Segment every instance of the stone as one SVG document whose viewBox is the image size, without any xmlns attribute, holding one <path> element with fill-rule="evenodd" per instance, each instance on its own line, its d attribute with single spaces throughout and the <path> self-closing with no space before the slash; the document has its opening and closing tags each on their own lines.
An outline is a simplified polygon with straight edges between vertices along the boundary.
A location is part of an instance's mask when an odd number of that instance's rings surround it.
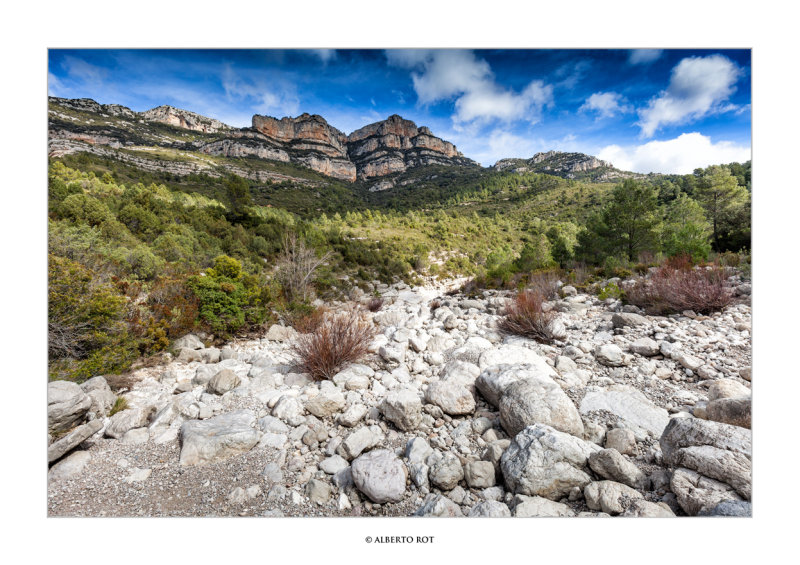
<svg viewBox="0 0 800 565">
<path fill-rule="evenodd" d="M 327 504 L 331 495 L 331 489 L 330 485 L 323 481 L 315 479 L 311 479 L 306 484 L 304 492 L 311 502 L 321 505 Z"/>
<path fill-rule="evenodd" d="M 271 483 L 279 483 L 283 481 L 283 472 L 280 465 L 275 462 L 268 462 L 263 470 L 261 474 L 265 480 Z"/>
<path fill-rule="evenodd" d="M 646 490 L 650 482 L 646 475 L 634 464 L 628 460 L 615 449 L 611 449 L 607 448 L 592 454 L 589 458 L 589 467 L 601 477 L 641 490 Z"/>
<path fill-rule="evenodd" d="M 698 369 L 699 367 L 703 365 L 703 361 L 700 360 L 686 353 L 679 350 L 672 351 L 671 358 L 677 362 L 685 368 L 693 371 Z"/>
<path fill-rule="evenodd" d="M 347 408 L 342 414 L 340 414 L 337 421 L 341 425 L 347 427 L 354 427 L 367 415 L 368 409 L 366 405 L 359 403 L 354 403 Z"/>
<path fill-rule="evenodd" d="M 669 423 L 660 439 L 660 445 L 665 463 L 675 467 L 683 467 L 699 473 L 706 477 L 721 481 L 734 488 L 743 497 L 749 501 L 751 493 L 752 468 L 751 461 L 752 454 L 751 431 L 745 428 L 694 418 L 673 418 Z"/>
<path fill-rule="evenodd" d="M 521 380 L 532 379 L 544 380 L 555 379 L 559 376 L 551 366 L 547 364 L 545 360 L 537 355 L 536 361 L 525 365 L 494 365 L 482 371 L 475 383 L 477 389 L 489 403 L 495 406 L 499 406 L 500 398 L 505 390 L 513 383 Z"/>
<path fill-rule="evenodd" d="M 97 419 L 77 427 L 72 431 L 63 437 L 57 440 L 48 447 L 48 463 L 51 463 L 59 459 L 93 435 L 101 430 L 103 426 L 102 420 Z"/>
<path fill-rule="evenodd" d="M 678 468 L 673 473 L 670 485 L 671 490 L 676 496 L 680 508 L 690 516 L 695 516 L 705 511 L 709 511 L 722 502 L 727 501 L 739 502 L 743 500 L 730 485 L 704 476 L 690 469 Z"/>
<path fill-rule="evenodd" d="M 177 339 L 173 342 L 172 346 L 175 351 L 179 351 L 182 349 L 199 350 L 205 348 L 204 344 L 196 335 L 192 334 L 189 334 Z"/>
<path fill-rule="evenodd" d="M 575 512 L 570 507 L 565 504 L 553 501 L 543 497 L 535 496 L 532 497 L 516 495 L 521 499 L 514 507 L 514 517 L 564 517 L 575 516 Z"/>
<path fill-rule="evenodd" d="M 636 443 L 635 435 L 631 430 L 623 428 L 615 428 L 606 432 L 605 443 L 605 448 L 614 449 L 624 455 L 629 455 L 635 453 Z"/>
<path fill-rule="evenodd" d="M 188 348 L 181 348 L 176 358 L 178 362 L 189 364 L 195 362 L 203 362 L 203 357 L 199 350 Z"/>
<path fill-rule="evenodd" d="M 433 381 L 428 383 L 428 388 L 425 394 L 426 402 L 439 406 L 447 415 L 464 415 L 473 413 L 476 407 L 474 397 L 467 388 L 455 382 L 443 381 Z"/>
<path fill-rule="evenodd" d="M 337 450 L 340 455 L 349 460 L 352 460 L 360 455 L 364 451 L 378 445 L 383 439 L 383 435 L 380 431 L 376 426 L 360 428 L 352 433 L 345 439 Z M 377 428 L 377 432 L 373 429 Z"/>
<path fill-rule="evenodd" d="M 280 434 L 269 432 L 265 432 L 261 437 L 258 443 L 259 447 L 268 447 L 276 449 L 282 449 L 285 445 L 288 439 L 287 434 Z"/>
<path fill-rule="evenodd" d="M 194 465 L 202 465 L 222 460 L 250 450 L 259 442 L 262 432 L 256 428 L 257 421 L 255 414 L 249 410 L 238 410 L 233 412 L 210 418 L 202 421 L 194 420 L 185 422 L 181 428 L 181 443 L 180 462 L 181 466 Z"/>
<path fill-rule="evenodd" d="M 381 358 L 388 363 L 400 364 L 404 362 L 407 349 L 407 342 L 400 344 L 402 343 L 393 342 L 393 343 L 384 345 L 379 348 L 378 352 Z"/>
<path fill-rule="evenodd" d="M 380 410 L 384 417 L 391 422 L 401 431 L 412 431 L 418 427 L 422 419 L 422 403 L 418 395 L 414 390 L 403 388 L 398 388 L 389 392 L 380 405 Z"/>
<path fill-rule="evenodd" d="M 91 398 L 92 404 L 89 411 L 97 416 L 106 416 L 115 404 L 116 396 L 110 388 L 105 378 L 101 376 L 90 378 L 79 386 Z"/>
<path fill-rule="evenodd" d="M 461 517 L 463 514 L 460 507 L 443 495 L 438 494 L 436 495 L 429 495 L 425 500 L 423 504 L 413 515 L 423 517 Z"/>
<path fill-rule="evenodd" d="M 120 438 L 131 429 L 144 427 L 148 425 L 150 416 L 154 411 L 154 407 L 144 408 L 139 408 L 135 407 L 118 412 L 111 417 L 105 429 L 105 436 L 112 438 Z"/>
<path fill-rule="evenodd" d="M 280 419 L 290 426 L 298 426 L 305 422 L 305 410 L 301 401 L 294 397 L 288 395 L 284 395 L 277 401 L 272 410 L 272 416 Z"/>
<path fill-rule="evenodd" d="M 507 505 L 501 502 L 492 500 L 487 500 L 477 504 L 468 512 L 468 517 L 504 518 L 507 517 L 511 517 L 511 513 Z"/>
<path fill-rule="evenodd" d="M 143 427 L 141 428 L 135 428 L 128 431 L 120 438 L 120 442 L 127 444 L 141 444 L 149 442 L 150 433 L 149 429 Z"/>
<path fill-rule="evenodd" d="M 714 401 L 720 399 L 744 397 L 745 396 L 751 396 L 751 390 L 734 379 L 720 379 L 715 381 L 709 386 L 708 393 L 708 401 Z"/>
<path fill-rule="evenodd" d="M 231 370 L 227 369 L 223 369 L 214 375 L 207 385 L 207 390 L 211 393 L 221 395 L 236 388 L 242 382 L 239 376 Z"/>
<path fill-rule="evenodd" d="M 218 363 L 221 359 L 221 353 L 219 349 L 212 347 L 208 348 L 205 348 L 198 351 L 200 355 L 201 359 L 204 363 Z"/>
<path fill-rule="evenodd" d="M 596 347 L 593 353 L 598 363 L 605 366 L 614 367 L 624 366 L 625 362 L 622 351 L 616 344 L 604 344 Z"/>
<path fill-rule="evenodd" d="M 660 437 L 669 420 L 669 415 L 667 411 L 655 405 L 637 389 L 624 385 L 613 385 L 605 389 L 588 389 L 579 407 L 579 412 L 584 415 L 597 410 L 604 410 L 610 412 L 629 425 L 644 429 L 656 437 Z"/>
<path fill-rule="evenodd" d="M 404 455 L 410 463 L 416 463 L 425 461 L 428 456 L 433 452 L 433 450 L 425 439 L 420 437 L 413 437 L 407 443 Z"/>
<path fill-rule="evenodd" d="M 134 467 L 130 472 L 123 480 L 123 481 L 127 483 L 142 482 L 148 479 L 152 473 L 152 469 L 142 469 Z"/>
<path fill-rule="evenodd" d="M 515 382 L 503 390 L 499 403 L 501 424 L 509 436 L 514 436 L 530 425 L 539 423 L 548 425 L 560 431 L 582 437 L 584 432 L 584 427 L 578 410 L 570 399 L 552 378 L 542 375 L 537 375 Z"/>
<path fill-rule="evenodd" d="M 608 480 L 604 481 L 593 482 L 584 488 L 584 496 L 587 506 L 593 510 L 600 510 L 612 516 L 622 514 L 633 499 L 642 499 L 642 494 L 630 487 L 620 483 Z"/>
<path fill-rule="evenodd" d="M 77 384 L 66 381 L 50 381 L 47 386 L 47 400 L 48 430 L 52 432 L 62 432 L 68 430 L 85 419 L 88 412 L 92 405 L 92 400 Z"/>
<path fill-rule="evenodd" d="M 345 459 L 338 455 L 334 454 L 319 463 L 319 468 L 327 474 L 332 475 L 343 469 L 348 467 L 349 463 Z"/>
<path fill-rule="evenodd" d="M 480 489 L 495 486 L 495 468 L 491 461 L 469 461 L 464 467 L 464 477 L 469 488 L 476 488 Z"/>
<path fill-rule="evenodd" d="M 464 477 L 464 471 L 460 461 L 456 456 L 447 451 L 444 456 L 432 465 L 429 472 L 429 478 L 432 485 L 443 490 L 452 490 Z"/>
<path fill-rule="evenodd" d="M 545 359 L 534 351 L 530 349 L 516 345 L 511 345 L 507 344 L 483 352 L 480 357 L 478 365 L 482 372 L 487 368 L 498 365 L 532 365 L 533 370 L 547 374 L 552 377 L 556 376 L 553 368 L 548 365 Z"/>
<path fill-rule="evenodd" d="M 292 327 L 281 326 L 277 324 L 273 324 L 263 338 L 269 341 L 284 342 L 292 341 L 298 336 L 298 332 Z"/>
<path fill-rule="evenodd" d="M 357 488 L 374 502 L 378 503 L 395 502 L 402 500 L 405 493 L 406 480 L 408 475 L 406 467 L 403 463 L 392 451 L 384 449 L 378 449 L 361 455 L 352 462 L 351 469 L 353 482 Z"/>
<path fill-rule="evenodd" d="M 621 515 L 627 517 L 665 518 L 675 517 L 675 513 L 664 503 L 655 503 L 641 499 L 633 499 L 625 510 Z"/>
<path fill-rule="evenodd" d="M 346 401 L 344 395 L 338 390 L 328 390 L 320 392 L 317 396 L 312 398 L 305 403 L 305 409 L 310 413 L 320 418 L 330 417 L 335 413 L 339 412 L 346 407 Z"/>
<path fill-rule="evenodd" d="M 533 496 L 540 496 L 553 500 L 557 500 L 568 495 L 574 486 L 582 488 L 591 482 L 591 478 L 588 474 L 588 459 L 591 454 L 600 450 L 599 446 L 592 444 L 543 424 L 536 424 L 521 431 L 512 441 L 503 454 L 500 463 L 504 479 L 509 492 Z"/>
<path fill-rule="evenodd" d="M 650 321 L 644 316 L 634 313 L 616 313 L 612 315 L 612 324 L 614 328 L 631 327 L 650 325 Z"/>
<path fill-rule="evenodd" d="M 76 451 L 63 459 L 51 467 L 48 473 L 48 481 L 59 481 L 69 479 L 77 476 L 81 474 L 91 460 L 91 454 L 87 451 Z"/>
<path fill-rule="evenodd" d="M 496 440 L 492 442 L 487 446 L 482 455 L 482 460 L 491 462 L 496 470 L 496 475 L 500 473 L 500 462 L 503 454 L 512 441 L 508 439 L 502 439 L 500 440 Z"/>
<path fill-rule="evenodd" d="M 661 352 L 658 343 L 654 340 L 647 337 L 636 339 L 630 346 L 630 350 L 634 353 L 648 357 L 657 355 Z"/>
<path fill-rule="evenodd" d="M 719 503 L 712 508 L 705 508 L 696 514 L 699 516 L 713 516 L 736 517 L 752 517 L 752 506 L 750 502 L 731 500 L 726 500 Z"/>
<path fill-rule="evenodd" d="M 719 398 L 708 403 L 705 409 L 706 419 L 713 421 L 751 429 L 751 398 L 749 395 L 737 398 Z"/>
</svg>

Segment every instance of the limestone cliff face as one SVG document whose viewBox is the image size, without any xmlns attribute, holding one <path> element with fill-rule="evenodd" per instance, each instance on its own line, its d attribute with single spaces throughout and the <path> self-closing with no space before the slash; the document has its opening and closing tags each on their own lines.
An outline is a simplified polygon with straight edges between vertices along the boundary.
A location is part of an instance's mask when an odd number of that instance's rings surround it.
<svg viewBox="0 0 800 565">
<path fill-rule="evenodd" d="M 176 108 L 167 105 L 163 105 L 141 113 L 141 117 L 146 120 L 163 123 L 173 126 L 200 132 L 205 133 L 214 133 L 231 129 L 229 126 L 217 120 L 210 118 L 188 111 Z"/>
<path fill-rule="evenodd" d="M 625 178 L 637 178 L 643 175 L 621 171 L 617 169 L 610 163 L 589 155 L 578 153 L 569 153 L 558 151 L 539 152 L 529 159 L 503 159 L 494 164 L 494 168 L 498 170 L 509 170 L 520 173 L 527 172 L 545 173 L 570 179 L 577 178 L 583 178 L 596 181 L 607 181 Z"/>
<path fill-rule="evenodd" d="M 329 125 L 325 119 L 318 115 L 310 115 L 305 113 L 295 118 L 285 117 L 279 120 L 270 116 L 254 115 L 252 119 L 253 128 L 268 137 L 291 145 L 300 150 L 316 150 L 332 157 L 347 157 L 346 147 L 347 137 L 339 130 Z"/>
</svg>

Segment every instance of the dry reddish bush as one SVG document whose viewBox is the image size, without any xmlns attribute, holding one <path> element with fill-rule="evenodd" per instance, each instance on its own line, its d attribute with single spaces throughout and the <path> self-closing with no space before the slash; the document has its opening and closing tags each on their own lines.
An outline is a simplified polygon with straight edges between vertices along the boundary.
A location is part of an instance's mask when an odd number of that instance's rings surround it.
<svg viewBox="0 0 800 565">
<path fill-rule="evenodd" d="M 500 329 L 504 332 L 531 338 L 542 343 L 552 343 L 553 337 L 551 327 L 556 318 L 556 313 L 552 311 L 542 312 L 543 295 L 535 291 L 525 291 L 519 293 L 514 300 L 506 308 L 504 317 L 500 324 Z"/>
<path fill-rule="evenodd" d="M 436 299 L 430 302 L 430 311 L 434 311 L 442 306 L 442 302 L 438 299 Z"/>
<path fill-rule="evenodd" d="M 359 361 L 368 353 L 368 348 L 376 332 L 374 325 L 363 318 L 357 311 L 349 310 L 335 313 L 327 313 L 324 319 L 314 333 L 301 335 L 293 345 L 292 349 L 297 358 L 297 366 L 317 379 L 330 379 L 349 364 Z"/>
<path fill-rule="evenodd" d="M 370 312 L 378 312 L 382 307 L 384 303 L 384 299 L 380 297 L 374 297 L 367 302 L 366 307 Z"/>
<path fill-rule="evenodd" d="M 668 258 L 665 262 L 664 267 L 674 270 L 683 271 L 689 271 L 693 268 L 694 264 L 691 256 L 687 254 L 680 254 Z"/>
<path fill-rule="evenodd" d="M 688 310 L 703 314 L 719 310 L 730 304 L 733 299 L 732 289 L 727 283 L 726 270 L 719 268 L 680 270 L 665 265 L 652 274 L 649 279 L 641 279 L 632 287 L 626 290 L 626 297 L 628 302 L 644 309 L 649 313 L 656 314 L 678 313 Z"/>
<path fill-rule="evenodd" d="M 324 307 L 321 307 L 308 314 L 301 315 L 294 318 L 289 322 L 300 334 L 307 334 L 315 332 L 322 324 L 329 313 L 328 309 Z"/>
</svg>

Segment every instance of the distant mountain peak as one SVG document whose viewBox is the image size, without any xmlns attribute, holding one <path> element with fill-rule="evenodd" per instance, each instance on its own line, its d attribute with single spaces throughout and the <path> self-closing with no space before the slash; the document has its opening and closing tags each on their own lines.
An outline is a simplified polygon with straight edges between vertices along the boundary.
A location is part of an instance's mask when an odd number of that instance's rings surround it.
<svg viewBox="0 0 800 565">
<path fill-rule="evenodd" d="M 528 159 L 508 158 L 497 161 L 493 166 L 496 170 L 505 171 L 509 170 L 520 173 L 527 172 L 543 173 L 570 179 L 581 179 L 599 181 L 605 181 L 642 176 L 635 173 L 622 171 L 614 167 L 611 163 L 583 153 L 552 150 L 545 152 L 538 152 Z"/>
</svg>

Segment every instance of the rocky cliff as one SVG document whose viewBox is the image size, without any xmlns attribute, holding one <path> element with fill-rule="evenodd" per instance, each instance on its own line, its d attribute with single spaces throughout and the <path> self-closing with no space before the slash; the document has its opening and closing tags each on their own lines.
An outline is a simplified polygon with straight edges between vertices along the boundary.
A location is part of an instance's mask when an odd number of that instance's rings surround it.
<svg viewBox="0 0 800 565">
<path fill-rule="evenodd" d="M 140 116 L 144 119 L 150 121 L 164 123 L 173 126 L 200 132 L 205 133 L 214 133 L 232 129 L 231 127 L 215 119 L 209 118 L 196 113 L 176 108 L 167 105 L 163 105 L 141 113 Z"/>
<path fill-rule="evenodd" d="M 527 172 L 545 173 L 570 179 L 581 179 L 599 181 L 606 181 L 624 178 L 631 178 L 644 176 L 618 170 L 610 163 L 582 153 L 571 153 L 558 151 L 538 152 L 529 159 L 503 159 L 495 163 L 494 168 L 501 171 L 508 170 L 521 173 Z"/>
</svg>

